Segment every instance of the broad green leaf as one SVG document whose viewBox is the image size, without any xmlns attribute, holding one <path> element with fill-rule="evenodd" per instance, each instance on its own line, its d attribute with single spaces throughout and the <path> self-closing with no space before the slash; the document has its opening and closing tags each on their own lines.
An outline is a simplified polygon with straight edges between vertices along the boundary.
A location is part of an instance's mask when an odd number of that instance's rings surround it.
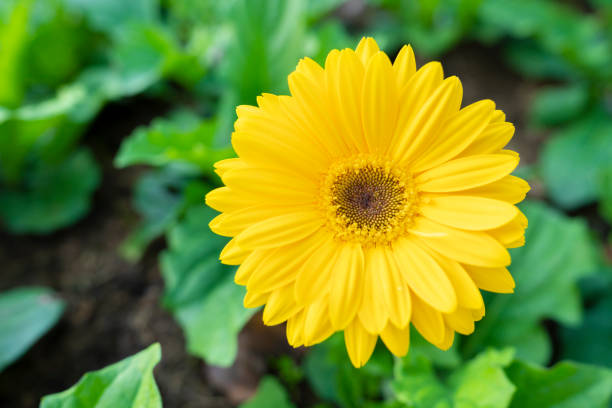
<svg viewBox="0 0 612 408">
<path fill-rule="evenodd" d="M 45 234 L 76 222 L 86 214 L 91 204 L 91 196 L 100 182 L 100 171 L 88 150 L 82 149 L 75 152 L 64 161 L 56 165 L 41 165 L 34 169 L 28 176 L 23 187 L 16 189 L 3 189 L 0 193 L 0 219 L 6 228 L 14 233 Z"/>
<path fill-rule="evenodd" d="M 582 292 L 587 300 L 584 320 L 581 326 L 572 328 L 561 328 L 561 355 L 565 358 L 586 363 L 601 365 L 612 368 L 612 323 L 610 316 L 612 309 L 612 267 L 601 268 L 599 273 L 591 276 L 581 284 Z"/>
<path fill-rule="evenodd" d="M 126 259 L 134 261 L 139 259 L 150 242 L 164 234 L 170 227 L 174 225 L 187 207 L 201 202 L 208 189 L 198 180 L 194 178 L 194 173 L 177 165 L 169 165 L 150 172 L 143 176 L 137 183 L 134 190 L 133 206 L 142 218 L 140 225 L 125 239 L 120 248 L 121 253 Z"/>
<path fill-rule="evenodd" d="M 572 408 L 583 407 L 604 408 L 608 406 L 612 392 L 612 371 L 604 368 L 569 362 L 562 362 L 549 369 L 540 367 L 516 360 L 506 370 L 507 375 L 517 389 L 512 401 L 511 408 Z"/>
<path fill-rule="evenodd" d="M 375 350 L 370 360 L 364 367 L 357 369 L 352 366 L 347 354 L 342 334 L 337 334 L 322 343 L 311 348 L 308 353 L 304 362 L 304 368 L 308 381 L 318 396 L 325 400 L 338 404 L 343 407 L 351 407 L 362 406 L 368 402 L 379 398 L 383 379 L 391 374 L 392 368 L 392 357 L 385 347 L 379 344 Z"/>
<path fill-rule="evenodd" d="M 330 13 L 335 9 L 339 7 L 343 4 L 347 2 L 347 0 L 308 0 L 306 11 L 310 20 L 316 20 L 321 18 Z"/>
<path fill-rule="evenodd" d="M 503 351 L 488 350 L 459 368 L 449 376 L 447 381 L 443 381 L 434 370 L 431 362 L 421 355 L 409 353 L 406 357 L 397 360 L 392 388 L 396 399 L 412 408 L 504 408 L 508 406 L 515 389 L 514 385 L 509 381 L 504 372 L 504 368 L 510 364 L 513 358 L 513 352 L 510 348 Z"/>
<path fill-rule="evenodd" d="M 159 344 L 155 343 L 139 353 L 99 370 L 87 373 L 72 387 L 60 393 L 45 396 L 41 401 L 40 408 L 162 408 L 162 402 L 161 397 L 153 376 L 153 370 L 161 358 L 161 349 Z"/>
<path fill-rule="evenodd" d="M 102 52 L 105 44 L 102 38 L 91 30 L 83 19 L 67 10 L 64 4 L 64 0 L 34 0 L 32 10 L 27 47 L 24 57 L 27 61 L 22 72 L 28 91 L 35 90 L 36 94 L 50 92 L 60 86 L 74 81 L 82 69 Z"/>
<path fill-rule="evenodd" d="M 202 205 L 189 209 L 183 221 L 172 228 L 167 237 L 169 248 L 161 254 L 161 268 L 166 287 L 163 302 L 165 307 L 170 310 L 185 332 L 188 351 L 214 365 L 227 366 L 233 364 L 237 351 L 237 335 L 249 318 L 255 313 L 257 309 L 247 309 L 243 307 L 244 288 L 233 283 L 234 268 L 221 264 L 217 258 L 227 239 L 212 233 L 207 226 L 216 213 Z"/>
<path fill-rule="evenodd" d="M 249 401 L 240 405 L 240 408 L 267 408 L 271 407 L 278 408 L 291 408 L 295 407 L 289 400 L 287 393 L 280 383 L 273 376 L 267 376 L 261 379 L 257 392 Z"/>
<path fill-rule="evenodd" d="M 111 58 L 114 67 L 122 77 L 136 84 L 140 83 L 141 90 L 145 90 L 154 83 L 162 78 L 173 79 L 188 87 L 192 85 L 204 75 L 205 69 L 200 63 L 199 56 L 191 53 L 180 45 L 175 33 L 158 24 L 150 23 L 133 23 L 126 26 L 114 36 L 115 45 L 112 49 Z M 197 52 L 206 51 L 199 48 Z"/>
<path fill-rule="evenodd" d="M 578 74 L 563 58 L 559 56 L 542 49 L 541 47 L 530 40 L 513 41 L 504 51 L 505 58 L 510 67 L 514 69 L 524 76 L 532 78 L 542 79 L 544 78 L 551 79 L 566 80 L 576 78 Z"/>
<path fill-rule="evenodd" d="M 550 318 L 567 325 L 575 325 L 581 322 L 582 316 L 581 300 L 576 283 L 580 278 L 596 271 L 599 260 L 594 243 L 591 238 L 586 224 L 578 219 L 571 219 L 540 203 L 528 202 L 520 206 L 529 220 L 529 226 L 526 232 L 526 243 L 524 247 L 512 250 L 512 263 L 510 270 L 516 282 L 515 294 L 497 294 L 485 297 L 486 314 L 482 321 L 478 322 L 474 333 L 465 339 L 462 350 L 465 355 L 470 356 L 474 355 L 487 346 L 498 347 L 515 346 L 519 357 L 543 364 L 547 362 L 550 356 L 550 343 L 540 324 L 543 319 Z"/>
<path fill-rule="evenodd" d="M 212 141 L 216 126 L 214 121 L 202 120 L 190 112 L 179 112 L 168 119 L 156 119 L 150 126 L 139 128 L 124 140 L 115 159 L 115 166 L 122 167 L 137 164 L 147 164 L 155 166 L 160 166 L 172 163 L 186 163 L 194 166 L 203 173 L 210 173 L 215 162 L 221 159 L 231 157 L 232 153 L 231 147 L 213 148 Z"/>
<path fill-rule="evenodd" d="M 52 327 L 54 326 L 62 314 L 65 306 L 64 302 L 60 299 L 48 288 L 36 287 L 23 287 L 0 293 L 0 371 L 24 354 L 30 347 Z"/>
<path fill-rule="evenodd" d="M 111 34 L 120 30 L 129 23 L 134 22 L 149 22 L 156 21 L 159 17 L 159 0 L 131 0 L 127 2 L 122 0 L 63 0 L 71 11 L 84 15 L 93 27 L 100 31 Z"/>
<path fill-rule="evenodd" d="M 25 65 L 24 57 L 28 39 L 28 34 L 27 32 L 32 0 L 21 0 L 15 4 L 8 19 L 4 24 L 0 20 L 0 106 L 5 106 L 11 108 L 17 107 L 21 102 L 24 95 L 24 79 L 23 72 Z"/>
<path fill-rule="evenodd" d="M 609 66 L 611 60 L 609 51 L 611 44 L 609 38 L 605 32 L 605 27 L 594 17 L 578 12 L 574 9 L 558 2 L 550 0 L 516 0 L 509 2 L 502 0 L 484 0 L 479 11 L 479 21 L 488 27 L 483 31 L 489 33 L 497 31 L 498 38 L 505 34 L 521 39 L 528 39 L 533 42 L 546 54 L 560 58 L 573 72 L 597 78 L 608 78 L 612 71 Z M 521 67 L 534 67 L 534 63 L 526 59 L 517 59 L 512 62 Z M 547 76 L 547 71 L 540 71 L 541 76 Z"/>
<path fill-rule="evenodd" d="M 78 83 L 74 83 L 60 89 L 54 97 L 35 104 L 24 105 L 17 109 L 0 113 L 0 179 L 11 186 L 19 185 L 25 175 L 27 161 L 39 165 L 46 163 L 56 163 L 64 159 L 67 154 L 71 151 L 77 139 L 81 135 L 85 125 L 97 111 L 99 105 L 91 108 L 88 94 L 84 86 Z"/>
<path fill-rule="evenodd" d="M 604 172 L 612 162 L 612 143 L 610 143 L 610 134 L 612 134 L 612 121 L 609 114 L 602 110 L 593 111 L 580 120 L 569 126 L 553 136 L 545 146 L 541 156 L 541 174 L 550 196 L 555 203 L 565 209 L 571 210 L 590 203 L 598 198 L 599 192 L 599 184 Z"/>
<path fill-rule="evenodd" d="M 589 101 L 589 89 L 583 84 L 570 84 L 572 85 L 561 87 L 544 89 L 537 94 L 531 106 L 531 120 L 539 125 L 552 126 L 558 125 L 573 120 L 585 110 Z"/>
</svg>

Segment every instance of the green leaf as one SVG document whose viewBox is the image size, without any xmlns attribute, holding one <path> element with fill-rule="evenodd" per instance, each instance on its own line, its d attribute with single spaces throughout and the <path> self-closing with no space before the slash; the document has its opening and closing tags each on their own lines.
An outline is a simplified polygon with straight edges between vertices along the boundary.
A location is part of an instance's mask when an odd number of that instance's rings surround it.
<svg viewBox="0 0 612 408">
<path fill-rule="evenodd" d="M 190 53 L 180 45 L 175 33 L 158 24 L 150 23 L 133 23 L 126 26 L 114 36 L 115 45 L 112 49 L 111 59 L 115 69 L 127 80 L 135 84 L 140 84 L 141 91 L 146 89 L 161 78 L 175 79 L 184 85 L 191 86 L 204 75 L 205 69 L 200 63 L 198 55 Z M 202 49 L 197 49 L 197 52 L 202 52 Z"/>
<path fill-rule="evenodd" d="M 609 223 L 612 224 L 612 164 L 611 164 L 601 169 L 600 174 L 599 191 L 599 195 L 601 199 L 599 203 L 599 208 L 600 212 L 604 218 L 606 218 Z"/>
<path fill-rule="evenodd" d="M 607 113 L 602 110 L 595 110 L 570 126 L 554 135 L 544 147 L 541 158 L 541 174 L 552 200 L 558 205 L 567 210 L 571 210 L 587 204 L 597 199 L 599 195 L 599 185 L 603 174 L 612 162 L 612 143 L 610 143 L 610 134 L 612 134 L 612 121 Z"/>
<path fill-rule="evenodd" d="M 12 186 L 17 185 L 25 174 L 28 161 L 38 165 L 40 161 L 47 163 L 56 163 L 64 159 L 72 149 L 76 141 L 83 131 L 85 125 L 96 113 L 99 105 L 92 107 L 85 87 L 79 83 L 74 83 L 60 89 L 54 97 L 35 104 L 25 105 L 16 110 L 0 112 L 0 178 L 6 183 Z"/>
<path fill-rule="evenodd" d="M 46 234 L 76 222 L 88 212 L 91 202 L 91 196 L 100 181 L 100 171 L 88 150 L 82 149 L 73 154 L 64 161 L 56 165 L 40 165 L 29 174 L 23 188 L 0 190 L 0 218 L 7 229 L 14 233 Z"/>
<path fill-rule="evenodd" d="M 0 371 L 16 360 L 22 355 L 59 320 L 66 304 L 60 299 L 48 288 L 36 287 L 14 289 L 0 293 Z"/>
<path fill-rule="evenodd" d="M 504 51 L 505 58 L 510 66 L 524 76 L 532 78 L 543 79 L 543 78 L 552 79 L 565 80 L 579 76 L 574 69 L 561 57 L 542 49 L 540 46 L 529 40 L 512 42 Z"/>
<path fill-rule="evenodd" d="M 244 288 L 233 283 L 234 268 L 221 264 L 218 259 L 219 252 L 228 240 L 212 233 L 208 226 L 215 213 L 206 207 L 198 206 L 188 211 L 184 220 L 173 228 L 167 236 L 169 248 L 161 254 L 161 268 L 165 283 L 164 306 L 170 310 L 185 332 L 188 351 L 214 365 L 227 366 L 233 364 L 237 351 L 237 335 L 244 325 L 258 309 L 247 309 L 243 307 Z"/>
<path fill-rule="evenodd" d="M 511 408 L 568 408 L 583 407 L 604 408 L 608 406 L 612 392 L 612 371 L 603 368 L 570 362 L 562 362 L 549 369 L 539 367 L 520 361 L 516 361 L 505 370 L 509 378 L 516 386 L 517 390 L 512 401 Z"/>
<path fill-rule="evenodd" d="M 156 119 L 150 126 L 138 128 L 128 138 L 124 140 L 115 159 L 115 166 L 122 167 L 137 164 L 147 164 L 155 166 L 161 166 L 171 163 L 183 163 L 192 165 L 203 173 L 208 174 L 212 172 L 212 166 L 216 161 L 230 157 L 233 153 L 231 147 L 217 148 L 213 147 L 212 142 L 216 126 L 214 121 L 202 120 L 192 113 L 184 111 L 178 112 L 168 119 Z"/>
<path fill-rule="evenodd" d="M 355 44 L 355 40 L 351 38 L 344 27 L 339 21 L 332 20 L 323 24 L 311 32 L 309 40 L 307 43 L 307 54 L 322 66 L 324 66 L 326 58 L 331 49 L 335 49 L 354 48 Z"/>
<path fill-rule="evenodd" d="M 581 326 L 572 328 L 561 328 L 561 334 L 562 345 L 561 353 L 564 358 L 575 360 L 586 363 L 602 365 L 612 368 L 612 324 L 609 313 L 612 309 L 612 267 L 601 268 L 598 274 L 592 275 L 581 283 L 582 292 L 587 300 L 584 320 Z"/>
<path fill-rule="evenodd" d="M 63 0 L 71 12 L 82 14 L 94 28 L 100 31 L 111 34 L 120 30 L 129 23 L 134 22 L 151 22 L 156 21 L 159 17 L 159 0 L 132 0 L 128 2 L 121 0 Z"/>
<path fill-rule="evenodd" d="M 576 284 L 579 279 L 596 271 L 599 261 L 595 245 L 590 236 L 587 225 L 580 219 L 571 219 L 540 203 L 534 202 L 526 202 L 521 207 L 530 222 L 526 234 L 526 243 L 524 247 L 512 250 L 512 263 L 510 270 L 516 282 L 515 294 L 497 294 L 486 297 L 486 314 L 482 321 L 477 323 L 475 332 L 464 340 L 462 352 L 470 357 L 486 346 L 499 347 L 514 346 L 517 350 L 517 356 L 539 363 L 546 363 L 550 356 L 550 345 L 547 336 L 540 326 L 540 322 L 547 317 L 568 325 L 576 325 L 582 320 L 582 310 L 579 292 Z"/>
<path fill-rule="evenodd" d="M 308 353 L 304 362 L 304 368 L 308 381 L 319 397 L 344 407 L 363 406 L 366 402 L 380 398 L 382 380 L 391 374 L 392 368 L 392 359 L 390 354 L 381 344 L 376 348 L 370 360 L 364 367 L 357 369 L 352 366 L 347 354 L 342 334 L 336 334 L 324 342 L 313 347 Z"/>
<path fill-rule="evenodd" d="M 31 6 L 31 0 L 20 0 L 13 8 L 9 18 L 3 25 L 0 20 L 0 106 L 4 106 L 12 108 L 16 107 L 21 103 L 24 93 L 24 77 L 22 72 L 25 66 L 25 54 L 28 38 L 27 32 Z"/>
<path fill-rule="evenodd" d="M 270 407 L 279 408 L 291 408 L 295 407 L 290 401 L 286 392 L 280 383 L 273 376 L 267 376 L 261 379 L 256 395 L 247 402 L 240 405 L 240 408 L 266 408 Z"/>
<path fill-rule="evenodd" d="M 125 239 L 120 248 L 122 255 L 130 261 L 137 261 L 142 255 L 149 243 L 167 232 L 169 228 L 175 224 L 187 206 L 201 203 L 202 199 L 208 190 L 206 186 L 194 177 L 193 172 L 176 165 L 169 165 L 159 169 L 149 172 L 138 181 L 134 189 L 133 207 L 142 217 L 140 225 Z"/>
<path fill-rule="evenodd" d="M 159 344 L 155 343 L 139 353 L 99 370 L 87 373 L 72 387 L 60 393 L 44 396 L 39 407 L 44 408 L 113 408 L 117 407 L 126 408 L 162 408 L 161 397 L 153 376 L 153 370 L 155 366 L 161 359 L 161 349 Z"/>
<path fill-rule="evenodd" d="M 395 373 L 392 388 L 397 400 L 413 408 L 503 408 L 507 407 L 515 390 L 514 385 L 509 381 L 504 372 L 504 368 L 510 364 L 513 358 L 513 352 L 510 348 L 503 351 L 488 350 L 462 366 L 450 376 L 446 382 L 442 381 L 435 372 L 430 361 L 424 357 L 410 353 L 405 357 L 396 361 Z"/>
<path fill-rule="evenodd" d="M 589 92 L 588 87 L 583 84 L 571 84 L 567 86 L 544 89 L 537 94 L 532 104 L 531 111 L 531 120 L 539 125 L 550 126 L 555 126 L 573 120 L 585 110 L 589 101 Z"/>
<path fill-rule="evenodd" d="M 304 57 L 305 9 L 305 0 L 288 1 L 284 0 L 238 0 L 232 10 L 230 23 L 234 34 L 227 50 L 227 55 L 220 66 L 219 71 L 229 86 L 221 101 L 219 124 L 215 139 L 219 145 L 228 145 L 232 126 L 235 119 L 235 106 L 242 104 L 255 105 L 257 95 L 264 93 L 288 93 L 287 76 L 296 66 L 300 58 Z"/>
</svg>

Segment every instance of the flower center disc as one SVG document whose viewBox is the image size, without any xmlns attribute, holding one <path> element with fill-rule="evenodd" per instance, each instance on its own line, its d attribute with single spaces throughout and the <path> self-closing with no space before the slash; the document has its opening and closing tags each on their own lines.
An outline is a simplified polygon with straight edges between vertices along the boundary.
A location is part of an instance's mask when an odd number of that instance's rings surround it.
<svg viewBox="0 0 612 408">
<path fill-rule="evenodd" d="M 407 175 L 383 161 L 365 157 L 359 157 L 334 164 L 328 173 L 323 186 L 323 201 L 329 223 L 336 237 L 344 241 L 351 241 L 366 244 L 389 243 L 408 226 L 412 218 L 416 195 L 411 180 Z"/>
</svg>

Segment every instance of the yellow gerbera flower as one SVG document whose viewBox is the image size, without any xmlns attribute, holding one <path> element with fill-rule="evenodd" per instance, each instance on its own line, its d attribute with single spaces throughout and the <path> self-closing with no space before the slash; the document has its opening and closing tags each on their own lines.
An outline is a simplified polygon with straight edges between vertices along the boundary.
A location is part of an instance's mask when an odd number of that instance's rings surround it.
<svg viewBox="0 0 612 408">
<path fill-rule="evenodd" d="M 206 203 L 222 213 L 209 224 L 216 234 L 233 237 L 221 253 L 221 262 L 239 266 L 234 280 L 248 289 L 244 301 L 246 307 L 265 305 L 263 319 L 268 326 L 287 322 L 287 339 L 294 347 L 319 343 L 342 329 L 351 363 L 358 367 L 367 363 L 379 336 L 392 353 L 401 357 L 408 352 L 410 322 L 430 342 L 443 350 L 451 346 L 455 331 L 468 335 L 485 312 L 479 288 L 495 292 L 513 292 L 514 282 L 506 267 L 511 263 L 507 248 L 523 245 L 527 220 L 514 204 L 521 202 L 529 188 L 528 183 L 510 174 L 520 161 L 517 153 L 504 149 L 515 129 L 491 100 L 482 100 L 461 109 L 462 87 L 458 77 L 444 78 L 441 64 L 433 61 L 416 70 L 413 50 L 404 45 L 393 64 L 372 38 L 363 38 L 356 49 L 331 50 L 323 68 L 309 58 L 302 59 L 288 78 L 291 96 L 265 94 L 258 98 L 258 107 L 239 105 L 232 142 L 239 158 L 220 161 L 215 166 L 225 185 L 207 194 Z"/>
</svg>

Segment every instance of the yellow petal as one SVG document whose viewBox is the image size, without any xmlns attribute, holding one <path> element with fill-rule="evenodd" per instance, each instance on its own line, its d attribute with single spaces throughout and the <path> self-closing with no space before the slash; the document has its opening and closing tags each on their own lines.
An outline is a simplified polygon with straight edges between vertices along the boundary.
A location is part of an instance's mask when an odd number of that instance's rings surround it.
<svg viewBox="0 0 612 408">
<path fill-rule="evenodd" d="M 449 312 L 453 310 L 457 307 L 457 301 L 455 292 L 447 276 L 439 265 L 427 251 L 425 251 L 414 237 L 402 238 L 396 240 L 393 245 L 393 254 L 401 272 L 410 289 L 431 306 L 440 311 Z"/>
<path fill-rule="evenodd" d="M 440 62 L 430 62 L 422 67 L 413 75 L 405 86 L 399 92 L 399 108 L 397 118 L 397 123 L 391 145 L 388 153 L 392 155 L 396 154 L 397 150 L 396 146 L 404 140 L 404 135 L 407 128 L 413 122 L 413 118 L 420 112 L 425 102 L 441 84 L 443 80 L 443 71 Z"/>
<path fill-rule="evenodd" d="M 286 328 L 286 332 L 288 343 L 293 347 L 298 347 L 304 344 L 304 325 L 305 313 L 303 309 L 288 319 Z"/>
<path fill-rule="evenodd" d="M 497 228 L 509 222 L 516 217 L 518 210 L 515 206 L 504 201 L 474 196 L 450 195 L 434 195 L 430 196 L 424 195 L 424 203 L 421 207 L 421 213 L 426 217 L 436 222 L 452 227 L 468 230 L 484 230 Z"/>
<path fill-rule="evenodd" d="M 219 235 L 232 237 L 238 234 L 250 226 L 258 222 L 283 214 L 300 211 L 308 210 L 308 206 L 273 206 L 268 204 L 245 207 L 234 211 L 224 213 L 219 215 L 212 220 L 209 225 L 212 231 Z"/>
<path fill-rule="evenodd" d="M 450 117 L 441 127 L 441 131 L 431 136 L 431 140 L 427 149 L 420 155 L 416 157 L 410 167 L 412 171 L 416 173 L 435 167 L 452 159 L 464 150 L 467 146 L 471 144 L 486 127 L 495 108 L 495 104 L 490 100 L 481 100 L 462 109 Z"/>
<path fill-rule="evenodd" d="M 366 140 L 370 151 L 379 154 L 388 148 L 395 126 L 395 121 L 397 110 L 397 103 L 396 84 L 393 78 L 392 66 L 386 54 L 382 52 L 378 52 L 371 59 L 366 69 L 362 95 L 362 122 Z"/>
<path fill-rule="evenodd" d="M 245 286 L 256 268 L 260 265 L 262 261 L 268 257 L 271 252 L 270 250 L 267 250 L 256 250 L 251 252 L 242 263 L 237 270 L 234 280 L 237 284 Z"/>
<path fill-rule="evenodd" d="M 491 154 L 489 155 L 482 155 L 472 156 L 456 159 L 422 173 L 418 175 L 415 179 L 419 189 L 428 192 L 446 192 L 459 191 L 484 185 L 498 180 L 506 176 L 514 170 L 518 164 L 518 158 L 509 155 L 501 154 Z"/>
<path fill-rule="evenodd" d="M 465 151 L 461 153 L 461 156 L 465 156 L 483 154 L 494 153 L 506 146 L 513 136 L 515 129 L 511 123 L 505 122 L 495 122 L 489 124 L 485 130 L 481 133 Z"/>
<path fill-rule="evenodd" d="M 248 248 L 270 248 L 283 246 L 296 242 L 313 234 L 322 226 L 323 221 L 317 213 L 313 211 L 311 211 L 287 214 L 267 219 L 252 225 L 237 236 L 238 243 L 241 247 Z"/>
<path fill-rule="evenodd" d="M 223 187 L 217 188 L 209 192 L 206 196 L 205 201 L 208 206 L 220 212 L 231 211 L 237 210 L 246 206 L 254 205 L 259 201 L 254 197 L 248 197 L 243 194 L 238 194 L 230 189 L 231 188 L 225 186 Z"/>
<path fill-rule="evenodd" d="M 329 320 L 329 315 L 327 301 L 326 299 L 322 299 L 305 308 L 304 333 L 304 346 L 310 346 L 321 342 L 328 338 L 334 331 Z"/>
<path fill-rule="evenodd" d="M 408 353 L 410 342 L 410 327 L 409 325 L 402 329 L 397 328 L 390 321 L 380 335 L 382 340 L 386 346 L 395 356 L 402 357 Z"/>
<path fill-rule="evenodd" d="M 364 265 L 364 259 L 363 252 L 360 245 L 347 243 L 342 246 L 334 267 L 331 278 L 331 287 L 329 295 L 329 304 L 330 320 L 333 328 L 337 330 L 344 329 L 354 318 L 361 304 L 363 296 L 363 289 L 364 281 L 363 277 Z"/>
<path fill-rule="evenodd" d="M 414 53 L 410 45 L 404 45 L 399 52 L 394 61 L 393 66 L 393 73 L 396 79 L 396 83 L 397 89 L 401 89 L 407 84 L 409 79 L 415 74 L 416 70 L 416 66 Z"/>
<path fill-rule="evenodd" d="M 231 159 L 226 159 L 218 161 L 214 165 L 215 172 L 222 178 L 223 174 L 229 170 L 246 167 L 246 163 L 242 160 L 238 158 L 229 158 Z"/>
<path fill-rule="evenodd" d="M 450 328 L 447 326 L 445 326 L 445 330 L 443 339 L 440 343 L 434 344 L 437 347 L 444 351 L 448 350 L 452 345 L 453 343 L 455 331 Z"/>
<path fill-rule="evenodd" d="M 370 58 L 380 51 L 378 46 L 376 42 L 373 38 L 369 37 L 363 37 L 356 48 L 355 52 L 359 57 L 362 63 L 365 68 L 368 64 Z"/>
<path fill-rule="evenodd" d="M 344 331 L 345 344 L 352 364 L 357 368 L 361 367 L 366 364 L 375 348 L 377 336 L 369 333 L 363 328 L 358 318 L 353 320 Z"/>
<path fill-rule="evenodd" d="M 489 184 L 455 193 L 458 194 L 474 196 L 479 196 L 498 200 L 502 200 L 514 204 L 522 201 L 525 197 L 530 188 L 529 184 L 523 179 L 510 175 L 508 175 L 499 180 Z"/>
<path fill-rule="evenodd" d="M 313 143 L 300 140 L 299 142 L 289 143 L 290 138 L 286 132 L 296 133 L 292 127 L 286 127 L 290 130 L 274 129 L 275 133 L 266 132 L 258 129 L 253 125 L 243 124 L 246 129 L 232 134 L 232 144 L 234 149 L 241 158 L 250 165 L 257 167 L 278 169 L 282 171 L 292 171 L 307 178 L 314 178 L 330 164 L 322 153 Z"/>
<path fill-rule="evenodd" d="M 413 161 L 427 150 L 431 146 L 432 136 L 439 132 L 442 125 L 447 118 L 458 111 L 460 107 L 462 96 L 462 89 L 460 81 L 457 77 L 450 77 L 443 81 L 442 83 L 428 99 L 406 128 L 401 140 L 394 147 L 395 153 L 394 157 L 405 164 Z"/>
<path fill-rule="evenodd" d="M 297 274 L 297 269 L 298 265 L 292 261 L 291 253 L 294 252 L 286 246 L 268 251 L 268 255 L 260 263 L 250 275 L 246 286 L 249 291 L 254 292 L 268 292 L 279 288 L 295 281 Z"/>
<path fill-rule="evenodd" d="M 219 258 L 221 262 L 227 265 L 239 265 L 243 263 L 252 251 L 241 248 L 237 243 L 237 239 L 232 239 L 226 244 L 224 248 L 221 252 Z"/>
<path fill-rule="evenodd" d="M 391 251 L 381 246 L 370 249 L 369 260 L 372 270 L 377 271 L 376 277 L 380 280 L 380 284 L 383 290 L 383 298 L 387 308 L 390 321 L 398 327 L 403 328 L 407 326 L 410 320 L 411 312 L 411 300 L 409 287 L 403 278 Z"/>
<path fill-rule="evenodd" d="M 504 112 L 500 110 L 496 110 L 490 121 L 490 123 L 503 122 L 506 120 L 506 116 Z"/>
<path fill-rule="evenodd" d="M 484 306 L 483 300 L 480 292 L 478 288 L 462 266 L 458 262 L 443 256 L 439 255 L 432 251 L 431 253 L 447 275 L 455 291 L 457 298 L 458 306 L 470 309 L 478 309 Z"/>
<path fill-rule="evenodd" d="M 255 293 L 247 291 L 243 303 L 245 308 L 255 308 L 264 305 L 268 300 L 270 293 Z"/>
<path fill-rule="evenodd" d="M 522 212 L 518 211 L 516 217 L 510 222 L 498 228 L 486 231 L 505 246 L 511 248 L 522 246 L 525 240 L 524 237 L 525 230 L 527 227 L 527 219 Z"/>
<path fill-rule="evenodd" d="M 274 170 L 258 168 L 246 168 L 227 171 L 223 177 L 223 181 L 230 189 L 242 194 L 250 195 L 257 198 L 261 204 L 263 200 L 278 203 L 312 204 L 314 199 L 318 193 L 318 184 L 312 180 L 285 172 L 285 173 Z"/>
<path fill-rule="evenodd" d="M 467 335 L 473 333 L 474 329 L 474 320 L 471 312 L 467 309 L 459 308 L 452 313 L 444 315 L 444 320 L 447 325 L 454 330 L 462 334 Z"/>
<path fill-rule="evenodd" d="M 331 60 L 329 70 L 326 64 L 327 83 L 329 90 L 330 105 L 342 126 L 341 134 L 337 136 L 347 138 L 347 144 L 350 151 L 355 153 L 368 151 L 361 122 L 361 97 L 365 70 L 359 58 L 353 50 L 345 49 L 340 52 L 339 57 L 336 61 Z M 332 62 L 336 62 L 335 66 Z"/>
<path fill-rule="evenodd" d="M 278 102 L 278 115 L 284 116 L 290 124 L 293 130 L 285 137 L 292 137 L 306 144 L 312 143 L 322 156 L 320 160 L 329 161 L 333 155 L 329 145 L 330 141 L 325 138 L 325 133 L 319 133 L 323 131 L 319 122 L 312 122 L 309 117 L 312 113 L 308 107 L 301 101 L 293 97 L 285 95 L 275 96 L 275 101 Z M 320 86 L 319 92 L 323 92 L 324 89 Z"/>
<path fill-rule="evenodd" d="M 465 231 L 441 225 L 430 220 L 424 217 L 419 217 L 410 231 L 419 237 L 419 239 L 429 247 L 441 255 L 445 256 L 460 262 L 468 264 L 489 267 L 509 266 L 511 260 L 508 252 L 500 243 L 485 232 L 477 231 Z"/>
<path fill-rule="evenodd" d="M 364 294 L 362 304 L 358 316 L 364 328 L 373 334 L 381 333 L 387 324 L 389 313 L 384 298 L 384 289 L 380 275 L 388 272 L 383 270 L 377 269 L 377 265 L 372 261 L 372 250 L 364 250 L 365 265 L 364 274 Z"/>
<path fill-rule="evenodd" d="M 514 280 L 509 272 L 506 268 L 487 268 L 469 265 L 464 265 L 467 272 L 480 289 L 497 293 L 513 293 L 515 285 Z"/>
<path fill-rule="evenodd" d="M 333 156 L 338 156 L 342 154 L 345 147 L 343 141 L 336 137 L 325 137 L 328 135 L 336 135 L 339 129 L 335 126 L 335 122 L 330 116 L 330 111 L 327 99 L 328 95 L 326 86 L 325 73 L 322 69 L 302 70 L 297 70 L 290 74 L 288 78 L 289 86 L 290 90 L 299 109 L 299 113 L 304 116 L 303 122 L 307 123 L 314 135 L 320 135 L 319 140 Z M 313 66 L 319 66 L 311 60 L 306 58 L 298 63 L 298 68 L 307 63 Z"/>
<path fill-rule="evenodd" d="M 441 343 L 443 341 L 445 332 L 444 322 L 441 313 L 430 306 L 418 297 L 415 294 L 412 298 L 413 304 L 412 323 L 421 335 L 428 341 L 433 344 Z"/>
<path fill-rule="evenodd" d="M 322 235 L 319 240 L 320 244 L 316 246 L 314 251 L 307 253 L 307 257 L 303 260 L 297 275 L 295 290 L 295 296 L 299 304 L 306 305 L 326 295 L 329 291 L 331 275 L 335 267 L 336 261 L 340 248 L 334 239 L 329 235 Z"/>
<path fill-rule="evenodd" d="M 301 310 L 303 308 L 295 303 L 293 283 L 272 291 L 265 306 L 263 316 L 263 320 L 266 325 L 276 325 L 284 322 Z"/>
</svg>

